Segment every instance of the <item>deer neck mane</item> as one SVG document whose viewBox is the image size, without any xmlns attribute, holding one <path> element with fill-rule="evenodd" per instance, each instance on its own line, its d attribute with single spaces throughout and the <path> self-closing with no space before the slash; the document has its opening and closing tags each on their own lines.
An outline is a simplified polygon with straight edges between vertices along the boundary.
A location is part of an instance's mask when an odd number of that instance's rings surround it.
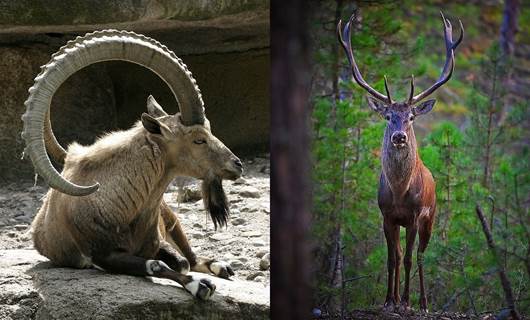
<svg viewBox="0 0 530 320">
<path fill-rule="evenodd" d="M 409 189 L 412 180 L 418 166 L 419 156 L 417 149 L 417 143 L 412 125 L 406 132 L 408 137 L 408 141 L 405 147 L 398 148 L 393 145 L 390 138 L 391 134 L 392 134 L 388 128 L 385 132 L 383 143 L 381 158 L 382 162 L 382 170 L 388 184 L 393 194 L 395 200 L 401 199 Z"/>
</svg>

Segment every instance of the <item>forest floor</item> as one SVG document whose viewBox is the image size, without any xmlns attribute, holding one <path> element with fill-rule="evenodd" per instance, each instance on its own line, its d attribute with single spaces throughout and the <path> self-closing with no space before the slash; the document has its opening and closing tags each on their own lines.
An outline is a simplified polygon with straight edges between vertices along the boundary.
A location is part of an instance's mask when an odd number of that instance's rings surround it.
<svg viewBox="0 0 530 320">
<path fill-rule="evenodd" d="M 197 180 L 187 179 L 180 182 L 178 186 L 174 184 L 169 187 L 164 196 L 167 203 L 175 211 L 195 253 L 199 256 L 210 257 L 229 262 L 236 274 L 233 278 L 261 282 L 265 286 L 270 285 L 270 238 L 269 234 L 270 216 L 270 172 L 269 155 L 265 155 L 243 161 L 245 170 L 243 177 L 235 181 L 224 181 L 223 186 L 230 202 L 231 214 L 228 227 L 215 230 L 213 224 L 204 208 L 200 195 L 200 186 Z M 0 186 L 0 249 L 33 249 L 30 226 L 48 188 L 40 185 L 35 186 L 31 183 L 25 182 Z"/>
<path fill-rule="evenodd" d="M 469 320 L 493 320 L 497 318 L 491 314 L 485 314 L 477 316 L 463 313 L 443 312 L 431 312 L 425 313 L 413 310 L 406 312 L 400 313 L 385 311 L 381 309 L 361 310 L 355 310 L 345 317 L 336 316 L 338 317 L 322 317 L 318 319 L 322 319 L 365 320 L 377 319 L 386 320 L 403 320 L 407 319 L 414 320 Z"/>
</svg>

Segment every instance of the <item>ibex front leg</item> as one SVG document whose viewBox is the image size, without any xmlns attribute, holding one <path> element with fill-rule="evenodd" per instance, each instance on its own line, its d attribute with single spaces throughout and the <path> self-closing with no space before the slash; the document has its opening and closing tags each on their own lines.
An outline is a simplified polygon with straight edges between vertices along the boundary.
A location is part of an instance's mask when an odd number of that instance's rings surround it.
<svg viewBox="0 0 530 320">
<path fill-rule="evenodd" d="M 176 215 L 165 202 L 162 202 L 160 209 L 161 209 L 161 215 L 168 230 L 166 230 L 167 235 L 171 238 L 178 248 L 178 249 L 188 261 L 192 271 L 216 275 L 217 276 L 225 279 L 229 279 L 229 277 L 234 275 L 234 272 L 228 263 L 214 259 L 201 257 L 197 257 L 193 251 Z"/>
<path fill-rule="evenodd" d="M 92 257 L 96 265 L 112 273 L 126 274 L 136 276 L 149 276 L 169 279 L 175 281 L 181 285 L 189 292 L 193 295 L 203 300 L 209 299 L 213 294 L 215 290 L 216 286 L 207 279 L 195 278 L 189 275 L 180 274 L 169 267 L 167 264 L 160 260 L 150 260 L 123 252 L 115 251 L 105 256 Z"/>
</svg>

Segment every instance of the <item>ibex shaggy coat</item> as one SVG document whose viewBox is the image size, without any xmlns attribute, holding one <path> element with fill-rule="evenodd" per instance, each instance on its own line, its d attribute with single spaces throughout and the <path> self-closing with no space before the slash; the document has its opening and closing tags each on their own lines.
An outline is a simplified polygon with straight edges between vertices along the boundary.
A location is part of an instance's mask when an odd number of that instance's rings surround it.
<svg viewBox="0 0 530 320">
<path fill-rule="evenodd" d="M 190 293 L 202 299 L 208 299 L 215 290 L 215 285 L 207 279 L 185 275 L 190 269 L 227 278 L 234 273 L 227 264 L 213 259 L 199 258 L 192 251 L 176 216 L 162 199 L 168 185 L 176 176 L 183 175 L 203 179 L 203 199 L 216 227 L 226 224 L 228 212 L 227 200 L 222 188 L 222 179 L 236 179 L 242 175 L 242 162 L 211 133 L 209 123 L 205 116 L 201 94 L 187 67 L 168 49 L 152 39 L 129 32 L 106 30 L 79 37 L 60 49 L 37 77 L 26 102 L 27 111 L 23 117 L 24 129 L 23 136 L 27 143 L 26 153 L 30 155 L 36 170 L 52 186 L 33 223 L 34 243 L 38 251 L 59 266 L 82 268 L 95 266 L 110 272 L 167 278 L 177 281 Z M 57 143 L 50 124 L 49 107 L 54 92 L 67 77 L 83 67 L 99 61 L 118 59 L 132 62 L 145 66 L 159 75 L 169 86 L 179 103 L 180 113 L 168 115 L 151 96 L 147 101 L 147 111 L 131 129 L 106 135 L 88 147 L 72 143 L 66 151 Z M 62 174 L 58 173 L 51 164 L 46 150 L 57 163 L 64 164 Z"/>
</svg>

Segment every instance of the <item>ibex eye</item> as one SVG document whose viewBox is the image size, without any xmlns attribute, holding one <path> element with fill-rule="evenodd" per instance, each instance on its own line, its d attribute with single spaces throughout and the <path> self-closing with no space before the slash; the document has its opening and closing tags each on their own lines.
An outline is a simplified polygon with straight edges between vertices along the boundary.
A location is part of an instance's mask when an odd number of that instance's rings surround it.
<svg viewBox="0 0 530 320">
<path fill-rule="evenodd" d="M 196 144 L 205 144 L 206 142 L 206 140 L 202 139 L 199 139 L 192 141 Z"/>
<path fill-rule="evenodd" d="M 386 115 L 385 118 L 388 122 L 391 118 L 390 115 Z"/>
<path fill-rule="evenodd" d="M 409 121 L 413 121 L 415 118 L 412 114 L 409 119 Z"/>
</svg>

